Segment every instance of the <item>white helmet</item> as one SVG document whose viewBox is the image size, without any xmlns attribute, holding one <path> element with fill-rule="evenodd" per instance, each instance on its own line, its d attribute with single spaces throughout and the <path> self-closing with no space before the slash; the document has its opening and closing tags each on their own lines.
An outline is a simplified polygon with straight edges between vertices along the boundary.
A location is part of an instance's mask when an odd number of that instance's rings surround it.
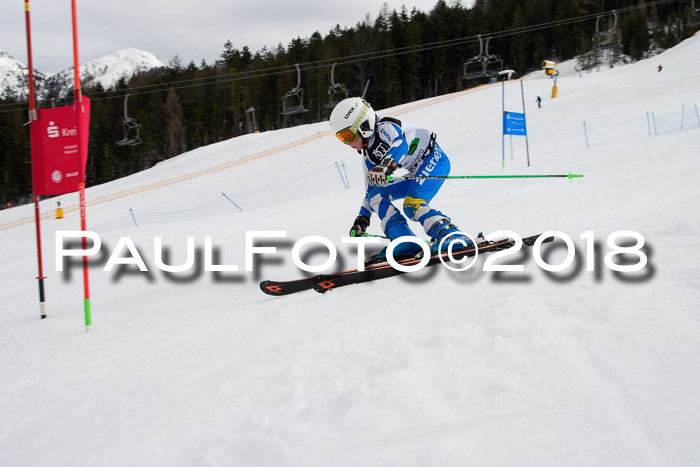
<svg viewBox="0 0 700 467">
<path fill-rule="evenodd" d="M 359 135 L 365 138 L 369 138 L 373 134 L 376 118 L 376 114 L 370 105 L 363 99 L 359 97 L 346 98 L 337 104 L 331 114 L 330 119 L 330 123 L 331 129 L 339 140 L 346 144 L 350 144 L 356 140 Z"/>
</svg>

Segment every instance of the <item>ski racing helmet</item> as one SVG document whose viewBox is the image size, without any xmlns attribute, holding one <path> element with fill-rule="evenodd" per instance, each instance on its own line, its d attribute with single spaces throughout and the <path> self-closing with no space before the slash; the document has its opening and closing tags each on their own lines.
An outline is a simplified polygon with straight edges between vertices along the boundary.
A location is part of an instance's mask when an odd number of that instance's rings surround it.
<svg viewBox="0 0 700 467">
<path fill-rule="evenodd" d="M 337 104 L 331 114 L 330 119 L 330 123 L 331 129 L 339 140 L 345 144 L 351 144 L 360 136 L 365 139 L 370 137 L 373 133 L 377 116 L 371 106 L 363 99 L 359 97 L 346 98 Z"/>
</svg>

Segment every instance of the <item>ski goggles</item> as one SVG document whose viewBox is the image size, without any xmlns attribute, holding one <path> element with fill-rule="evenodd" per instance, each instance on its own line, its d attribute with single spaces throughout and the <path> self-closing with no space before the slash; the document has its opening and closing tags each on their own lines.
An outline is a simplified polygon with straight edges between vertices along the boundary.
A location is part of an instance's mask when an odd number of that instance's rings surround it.
<svg viewBox="0 0 700 467">
<path fill-rule="evenodd" d="M 353 131 L 351 127 L 347 127 L 339 131 L 335 134 L 338 139 L 345 144 L 350 144 L 354 142 L 359 136 L 359 132 Z"/>
</svg>

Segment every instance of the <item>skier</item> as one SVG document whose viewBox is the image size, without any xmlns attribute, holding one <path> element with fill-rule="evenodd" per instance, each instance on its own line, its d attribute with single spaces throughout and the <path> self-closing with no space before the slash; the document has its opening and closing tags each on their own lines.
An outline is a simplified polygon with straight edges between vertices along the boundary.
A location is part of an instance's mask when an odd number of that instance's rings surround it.
<svg viewBox="0 0 700 467">
<path fill-rule="evenodd" d="M 538 106 L 538 108 L 541 108 L 541 101 L 542 101 L 540 96 L 538 96 L 536 100 L 536 102 Z"/>
<path fill-rule="evenodd" d="M 450 170 L 450 161 L 437 143 L 435 134 L 428 130 L 407 124 L 390 117 L 378 118 L 371 106 L 363 98 L 353 97 L 344 100 L 337 104 L 330 116 L 331 129 L 340 141 L 358 151 L 363 157 L 363 166 L 367 183 L 366 191 L 359 213 L 350 229 L 350 236 L 362 236 L 369 226 L 371 214 L 375 213 L 379 217 L 384 234 L 392 240 L 402 237 L 415 235 L 407 224 L 406 217 L 421 224 L 426 233 L 432 239 L 431 253 L 438 253 L 440 242 L 444 239 L 442 250 L 446 250 L 452 242 L 454 251 L 465 248 L 473 243 L 470 238 L 456 227 L 448 216 L 428 205 L 443 185 L 444 179 L 402 180 L 386 180 L 398 168 L 405 168 L 410 175 L 425 176 L 447 176 Z M 396 246 L 392 254 L 396 260 L 413 257 L 422 250 L 421 245 L 407 241 Z M 386 261 L 386 249 L 369 259 L 368 263 Z M 404 199 L 402 213 L 391 202 L 397 199 Z"/>
</svg>

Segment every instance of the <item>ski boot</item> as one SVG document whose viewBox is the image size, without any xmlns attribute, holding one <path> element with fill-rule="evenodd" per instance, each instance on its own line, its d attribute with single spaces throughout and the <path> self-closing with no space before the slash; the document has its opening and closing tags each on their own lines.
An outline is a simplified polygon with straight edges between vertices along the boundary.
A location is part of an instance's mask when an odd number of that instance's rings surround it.
<svg viewBox="0 0 700 467">
<path fill-rule="evenodd" d="M 393 251 L 393 257 L 396 262 L 407 259 L 412 259 L 417 257 L 423 253 L 423 249 L 417 244 L 413 242 L 407 241 L 396 246 Z M 365 266 L 369 266 L 374 264 L 385 263 L 387 262 L 387 246 L 378 253 L 372 256 L 365 261 Z"/>
<path fill-rule="evenodd" d="M 453 243 L 452 252 L 454 253 L 474 247 L 474 241 L 467 235 L 459 230 L 457 226 L 451 223 L 449 218 L 444 218 L 433 225 L 427 232 L 431 237 L 430 249 L 432 255 L 434 255 L 448 251 L 448 249 Z M 483 235 L 480 232 L 479 236 L 483 239 Z"/>
</svg>

